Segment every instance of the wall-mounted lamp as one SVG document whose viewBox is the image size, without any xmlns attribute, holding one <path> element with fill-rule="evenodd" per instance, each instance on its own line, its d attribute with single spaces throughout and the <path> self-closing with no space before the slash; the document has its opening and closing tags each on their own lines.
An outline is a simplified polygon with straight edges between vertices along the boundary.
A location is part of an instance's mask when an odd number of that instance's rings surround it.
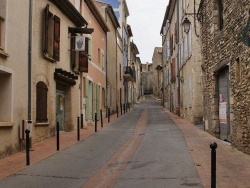
<svg viewBox="0 0 250 188">
<path fill-rule="evenodd" d="M 186 17 L 185 18 L 182 24 L 184 29 L 184 31 L 187 35 L 188 33 L 189 32 L 191 23 L 187 17 L 187 15 L 192 15 L 194 17 L 194 21 L 195 33 L 198 38 L 200 36 L 197 34 L 196 27 L 196 21 L 197 17 L 201 15 L 201 12 L 200 14 L 199 9 L 197 13 L 196 12 L 195 4 L 195 0 L 194 1 L 194 13 L 186 13 L 186 12 L 184 13 Z"/>
<path fill-rule="evenodd" d="M 187 33 L 189 32 L 191 23 L 187 17 L 186 17 L 183 22 L 182 24 L 184 29 L 184 32 Z"/>
</svg>

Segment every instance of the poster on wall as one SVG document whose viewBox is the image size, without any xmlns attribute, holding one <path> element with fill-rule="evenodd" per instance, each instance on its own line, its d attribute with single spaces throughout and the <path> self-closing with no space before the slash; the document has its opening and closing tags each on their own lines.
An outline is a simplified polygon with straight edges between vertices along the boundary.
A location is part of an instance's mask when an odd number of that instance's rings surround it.
<svg viewBox="0 0 250 188">
<path fill-rule="evenodd" d="M 219 119 L 220 123 L 222 123 L 226 124 L 227 122 L 227 102 L 220 102 L 219 105 Z"/>
</svg>

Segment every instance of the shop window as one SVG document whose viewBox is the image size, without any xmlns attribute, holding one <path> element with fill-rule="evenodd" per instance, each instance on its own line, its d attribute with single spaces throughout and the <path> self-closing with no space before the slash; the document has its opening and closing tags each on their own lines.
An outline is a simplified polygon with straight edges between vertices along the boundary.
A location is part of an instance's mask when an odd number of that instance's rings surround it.
<svg viewBox="0 0 250 188">
<path fill-rule="evenodd" d="M 46 122 L 48 121 L 47 114 L 47 95 L 48 89 L 45 83 L 41 81 L 39 81 L 36 86 L 36 122 Z"/>
<path fill-rule="evenodd" d="M 59 61 L 60 59 L 60 18 L 55 15 L 52 14 L 49 10 L 49 5 L 47 5 L 44 11 L 44 29 L 43 48 L 43 53 L 45 56 L 50 58 L 55 61 Z"/>
</svg>

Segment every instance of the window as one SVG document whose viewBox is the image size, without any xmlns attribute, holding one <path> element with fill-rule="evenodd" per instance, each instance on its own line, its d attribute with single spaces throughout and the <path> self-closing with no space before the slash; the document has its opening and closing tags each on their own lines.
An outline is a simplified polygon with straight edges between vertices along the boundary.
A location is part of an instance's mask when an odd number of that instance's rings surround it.
<svg viewBox="0 0 250 188">
<path fill-rule="evenodd" d="M 1 64 L 0 67 L 0 104 L 0 122 L 11 122 L 12 104 L 12 73 L 10 72 L 5 72 L 4 69 L 1 68 Z M 4 66 L 3 68 L 5 68 Z"/>
<path fill-rule="evenodd" d="M 0 17 L 0 50 L 4 50 L 4 43 L 3 45 L 4 39 L 4 19 Z"/>
<path fill-rule="evenodd" d="M 235 64 L 236 75 L 236 79 L 237 83 L 241 83 L 242 79 L 242 64 L 239 57 L 238 59 L 237 57 Z"/>
<path fill-rule="evenodd" d="M 217 30 L 219 30 L 219 31 L 223 29 L 223 0 L 214 0 L 215 5 L 214 16 L 212 16 L 216 19 L 214 19 L 215 21 L 215 25 L 217 25 Z"/>
<path fill-rule="evenodd" d="M 45 83 L 41 81 L 39 81 L 36 86 L 36 122 L 46 122 L 48 121 L 47 116 L 47 93 L 48 89 Z"/>
<path fill-rule="evenodd" d="M 102 69 L 104 72 L 105 68 L 105 55 L 103 51 L 101 51 L 101 59 Z"/>
<path fill-rule="evenodd" d="M 4 57 L 6 57 L 9 55 L 5 54 L 6 49 L 4 48 L 6 48 L 5 43 L 5 36 L 6 38 L 5 34 L 6 30 L 5 28 L 6 24 L 6 18 L 7 4 L 7 0 L 0 0 L 0 53 L 1 51 L 0 55 L 4 55 Z"/>
<path fill-rule="evenodd" d="M 56 61 L 59 61 L 60 59 L 60 18 L 50 12 L 49 11 L 49 5 L 47 5 L 44 11 L 44 30 L 43 49 L 43 54 L 48 57 Z"/>
</svg>

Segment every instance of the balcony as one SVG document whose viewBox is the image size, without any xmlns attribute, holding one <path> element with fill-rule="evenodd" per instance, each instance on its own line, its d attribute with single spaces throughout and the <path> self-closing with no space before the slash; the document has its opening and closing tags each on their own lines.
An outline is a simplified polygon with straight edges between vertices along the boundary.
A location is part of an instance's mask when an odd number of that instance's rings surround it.
<svg viewBox="0 0 250 188">
<path fill-rule="evenodd" d="M 124 67 L 125 70 L 124 75 L 124 80 L 128 82 L 129 81 L 134 82 L 134 73 L 132 72 L 134 72 L 132 68 L 129 66 Z"/>
</svg>

